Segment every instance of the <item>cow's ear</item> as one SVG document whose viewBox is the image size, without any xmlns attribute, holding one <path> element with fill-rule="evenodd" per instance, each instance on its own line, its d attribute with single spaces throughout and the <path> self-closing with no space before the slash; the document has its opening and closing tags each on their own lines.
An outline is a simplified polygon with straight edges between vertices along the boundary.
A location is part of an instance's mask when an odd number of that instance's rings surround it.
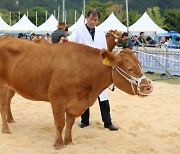
<svg viewBox="0 0 180 154">
<path fill-rule="evenodd" d="M 115 61 L 116 57 L 113 53 L 108 51 L 104 49 L 102 49 L 100 53 L 100 57 L 101 56 L 103 60 L 103 64 L 111 66 L 115 66 L 116 61 L 115 63 Z"/>
</svg>

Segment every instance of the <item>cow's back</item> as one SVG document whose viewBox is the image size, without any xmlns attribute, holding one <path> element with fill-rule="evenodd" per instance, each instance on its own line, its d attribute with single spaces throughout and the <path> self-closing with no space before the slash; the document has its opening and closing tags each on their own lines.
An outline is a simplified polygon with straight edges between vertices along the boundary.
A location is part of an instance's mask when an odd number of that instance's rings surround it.
<svg viewBox="0 0 180 154">
<path fill-rule="evenodd" d="M 96 82 L 93 81 L 97 71 L 92 72 L 99 67 L 100 61 L 99 54 L 100 50 L 89 47 L 82 45 L 68 42 L 60 44 L 39 44 L 32 42 L 24 40 L 16 39 L 10 39 L 5 41 L 0 46 L 0 54 L 8 59 L 6 65 L 3 69 L 6 69 L 4 77 L 5 82 L 23 96 L 30 99 L 37 100 L 42 100 L 49 101 L 48 91 L 51 89 L 56 90 L 63 91 L 64 86 L 69 87 L 69 90 L 76 91 L 84 86 L 86 90 L 92 84 L 86 82 Z M 1 54 L 4 49 L 5 53 Z"/>
</svg>

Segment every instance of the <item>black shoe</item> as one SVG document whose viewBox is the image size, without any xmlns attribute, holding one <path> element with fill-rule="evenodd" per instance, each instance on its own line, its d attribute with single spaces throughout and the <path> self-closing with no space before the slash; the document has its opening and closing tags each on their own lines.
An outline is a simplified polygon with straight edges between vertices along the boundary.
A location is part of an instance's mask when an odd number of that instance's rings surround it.
<svg viewBox="0 0 180 154">
<path fill-rule="evenodd" d="M 117 127 L 112 124 L 108 125 L 104 125 L 104 127 L 109 129 L 111 131 L 117 131 L 119 129 Z"/>
<path fill-rule="evenodd" d="M 77 125 L 81 128 L 83 128 L 89 126 L 89 124 L 81 123 Z"/>
</svg>

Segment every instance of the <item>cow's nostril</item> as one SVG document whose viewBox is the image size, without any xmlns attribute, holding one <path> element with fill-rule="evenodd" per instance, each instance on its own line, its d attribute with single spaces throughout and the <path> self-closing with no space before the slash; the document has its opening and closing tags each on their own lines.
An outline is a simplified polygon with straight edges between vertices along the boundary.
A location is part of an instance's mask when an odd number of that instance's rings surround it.
<svg viewBox="0 0 180 154">
<path fill-rule="evenodd" d="M 151 90 L 151 87 L 149 86 L 148 85 L 147 90 Z"/>
</svg>

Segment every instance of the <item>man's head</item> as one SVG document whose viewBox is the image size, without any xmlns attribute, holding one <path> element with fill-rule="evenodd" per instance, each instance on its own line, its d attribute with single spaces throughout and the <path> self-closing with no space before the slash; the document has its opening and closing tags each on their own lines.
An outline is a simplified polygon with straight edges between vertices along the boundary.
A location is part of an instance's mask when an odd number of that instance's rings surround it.
<svg viewBox="0 0 180 154">
<path fill-rule="evenodd" d="M 152 39 L 149 35 L 146 39 L 146 41 L 150 43 L 151 41 L 152 43 Z"/>
<path fill-rule="evenodd" d="M 87 26 L 92 29 L 93 28 L 97 25 L 100 17 L 100 13 L 96 10 L 91 10 L 89 11 L 88 12 L 86 18 L 87 22 Z"/>
<path fill-rule="evenodd" d="M 140 36 L 143 37 L 144 37 L 144 32 L 140 32 Z"/>
<path fill-rule="evenodd" d="M 125 31 L 122 35 L 122 39 L 125 40 L 128 38 L 129 34 L 126 32 Z"/>
<path fill-rule="evenodd" d="M 20 34 L 19 32 L 18 37 L 19 38 L 23 39 L 23 35 L 24 36 L 21 32 Z"/>
<path fill-rule="evenodd" d="M 59 22 L 57 27 L 59 27 L 57 28 L 63 30 L 67 27 L 66 26 L 65 22 Z"/>
</svg>

